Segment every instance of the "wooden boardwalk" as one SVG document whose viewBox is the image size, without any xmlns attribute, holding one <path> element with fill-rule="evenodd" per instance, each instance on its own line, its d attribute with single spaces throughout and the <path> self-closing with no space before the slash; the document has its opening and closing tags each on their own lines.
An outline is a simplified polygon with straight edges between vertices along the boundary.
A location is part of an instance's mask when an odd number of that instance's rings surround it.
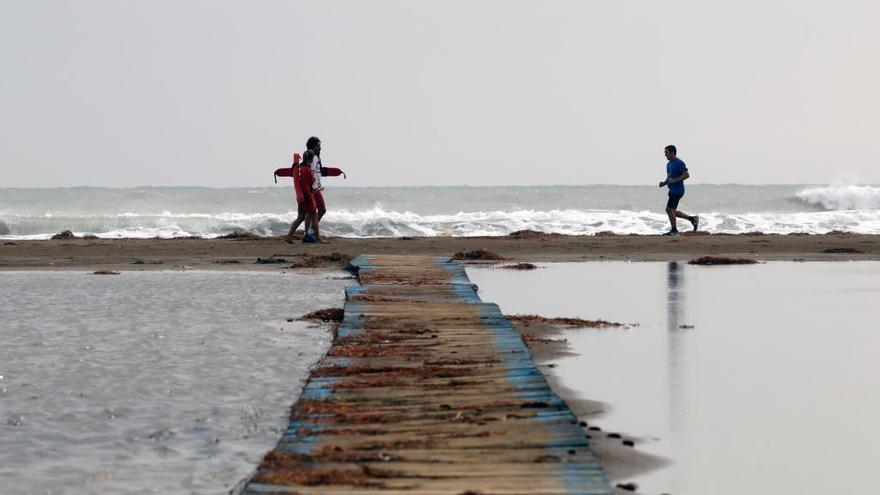
<svg viewBox="0 0 880 495">
<path fill-rule="evenodd" d="M 286 493 L 315 494 L 370 493 L 453 494 L 612 494 L 612 489 L 590 449 L 588 440 L 568 406 L 550 389 L 523 342 L 496 305 L 481 302 L 462 267 L 444 258 L 425 256 L 366 256 L 351 261 L 361 283 L 346 290 L 345 316 L 333 347 L 314 371 L 299 400 L 292 406 L 290 426 L 275 449 L 266 455 L 253 478 L 243 488 L 245 494 Z"/>
</svg>

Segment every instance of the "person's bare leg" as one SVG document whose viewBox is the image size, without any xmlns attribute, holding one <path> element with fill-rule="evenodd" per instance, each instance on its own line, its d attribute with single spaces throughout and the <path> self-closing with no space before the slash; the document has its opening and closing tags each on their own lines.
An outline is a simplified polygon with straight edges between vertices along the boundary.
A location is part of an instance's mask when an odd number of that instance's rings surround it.
<svg viewBox="0 0 880 495">
<path fill-rule="evenodd" d="M 676 212 L 675 208 L 667 207 L 666 210 L 670 223 L 671 227 L 671 230 L 676 231 L 677 231 Z"/>
<path fill-rule="evenodd" d="M 698 230 L 698 224 L 699 220 L 697 216 L 692 216 L 680 211 L 676 210 L 675 213 L 676 217 L 685 219 L 689 221 L 693 227 L 694 232 Z"/>
<path fill-rule="evenodd" d="M 675 209 L 674 214 L 676 217 L 685 219 L 689 221 L 693 221 L 693 217 L 683 212 L 676 210 Z"/>
<path fill-rule="evenodd" d="M 320 237 L 319 228 L 319 221 L 315 221 L 313 227 L 316 242 L 319 243 L 326 244 L 330 242 L 326 240 L 325 240 Z"/>
<path fill-rule="evenodd" d="M 305 219 L 305 215 L 300 213 L 292 224 L 290 229 L 285 240 L 289 243 L 294 239 L 294 235 L 296 231 L 300 224 L 302 224 Z"/>
</svg>

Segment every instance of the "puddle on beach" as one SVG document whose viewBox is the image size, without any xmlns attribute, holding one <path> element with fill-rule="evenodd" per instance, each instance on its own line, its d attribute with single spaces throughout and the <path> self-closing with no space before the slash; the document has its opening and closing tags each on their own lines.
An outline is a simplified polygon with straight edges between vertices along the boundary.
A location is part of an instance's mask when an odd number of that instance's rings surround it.
<svg viewBox="0 0 880 495">
<path fill-rule="evenodd" d="M 190 271 L 186 272 L 126 272 L 112 277 L 78 272 L 1 272 L 0 298 L 4 303 L 0 337 L 0 494 L 171 493 L 224 494 L 253 470 L 265 452 L 273 448 L 287 424 L 287 412 L 302 387 L 301 381 L 330 344 L 330 333 L 309 323 L 286 320 L 319 308 L 342 305 L 346 281 L 332 279 L 338 274 Z"/>
<path fill-rule="evenodd" d="M 624 481 L 636 481 L 643 493 L 671 493 L 676 495 L 876 493 L 878 484 L 873 472 L 880 457 L 875 448 L 880 436 L 880 330 L 880 262 L 780 262 L 746 266 L 693 266 L 682 263 L 595 262 L 547 264 L 527 273 L 489 268 L 467 268 L 484 301 L 497 303 L 505 313 L 594 318 L 641 324 L 629 330 L 568 330 L 564 335 L 576 355 L 559 359 L 554 370 L 563 384 L 586 398 L 607 403 L 607 413 L 591 421 L 607 432 L 620 432 L 639 438 L 637 449 L 671 459 L 671 465 Z"/>
</svg>

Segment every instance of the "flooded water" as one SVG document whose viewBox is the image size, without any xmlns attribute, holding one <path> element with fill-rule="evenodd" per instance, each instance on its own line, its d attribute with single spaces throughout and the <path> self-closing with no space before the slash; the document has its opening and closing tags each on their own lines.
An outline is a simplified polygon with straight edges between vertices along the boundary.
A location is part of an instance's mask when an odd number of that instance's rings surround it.
<svg viewBox="0 0 880 495">
<path fill-rule="evenodd" d="M 226 272 L 125 272 L 117 276 L 100 276 L 79 272 L 2 272 L 0 341 L 0 494 L 171 493 L 224 494 L 251 472 L 264 453 L 275 445 L 287 423 L 287 411 L 299 392 L 309 367 L 324 354 L 331 340 L 330 332 L 306 323 L 285 321 L 314 309 L 341 305 L 347 280 L 333 279 L 345 275 Z"/>
<path fill-rule="evenodd" d="M 701 267 L 677 263 L 549 263 L 532 272 L 477 268 L 467 270 L 483 300 L 498 303 L 506 314 L 535 313 L 547 316 L 573 316 L 641 323 L 631 330 L 570 330 L 565 335 L 577 356 L 560 359 L 555 369 L 564 384 L 586 397 L 609 404 L 609 412 L 592 422 L 606 430 L 638 436 L 637 449 L 670 458 L 671 466 L 635 478 L 643 493 L 670 493 L 678 495 L 731 494 L 777 494 L 876 493 L 880 410 L 880 262 L 796 263 L 783 262 L 744 266 Z"/>
</svg>

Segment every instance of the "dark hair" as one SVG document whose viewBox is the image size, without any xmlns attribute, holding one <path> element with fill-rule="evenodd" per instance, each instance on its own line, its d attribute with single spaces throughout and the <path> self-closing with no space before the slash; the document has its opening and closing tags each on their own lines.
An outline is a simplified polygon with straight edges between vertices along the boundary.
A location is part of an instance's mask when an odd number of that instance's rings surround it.
<svg viewBox="0 0 880 495">
<path fill-rule="evenodd" d="M 311 161 L 314 159 L 315 153 L 312 149 L 307 149 L 303 154 L 303 156 L 301 164 L 308 166 L 311 166 Z"/>
<path fill-rule="evenodd" d="M 673 154 L 677 154 L 677 149 L 675 145 L 667 145 L 664 149 L 672 152 Z"/>
<path fill-rule="evenodd" d="M 320 143 L 320 139 L 318 137 L 312 136 L 307 140 L 306 147 L 309 150 L 314 150 L 316 146 Z"/>
</svg>

